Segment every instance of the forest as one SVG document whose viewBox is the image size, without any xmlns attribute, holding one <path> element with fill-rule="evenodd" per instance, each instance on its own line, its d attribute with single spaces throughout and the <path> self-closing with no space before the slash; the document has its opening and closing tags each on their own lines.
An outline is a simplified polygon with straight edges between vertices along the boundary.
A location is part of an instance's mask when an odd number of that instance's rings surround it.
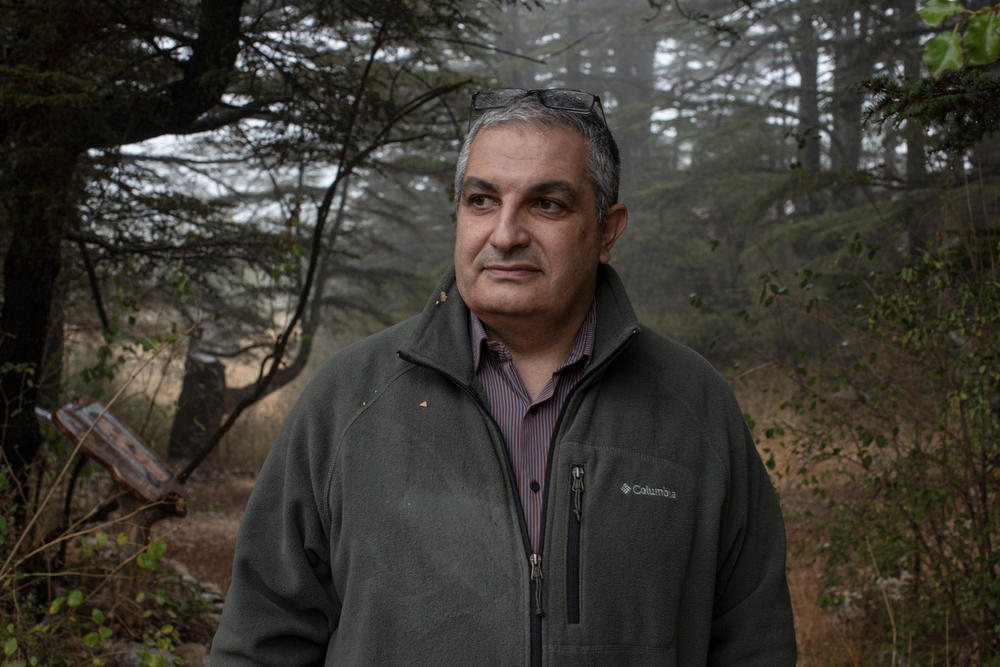
<svg viewBox="0 0 1000 667">
<path fill-rule="evenodd" d="M 789 573 L 801 665 L 1000 665 L 1000 136 L 1000 4 L 984 0 L 618 0 L 517 0 L 181 0 L 20 0 L 0 4 L 0 249 L 3 259 L 0 361 L 3 419 L 0 466 L 0 639 L 3 664 L 113 664 L 126 651 L 140 664 L 182 664 L 176 652 L 214 612 L 169 565 L 170 539 L 150 539 L 150 527 L 182 510 L 183 484 L 206 470 L 258 470 L 283 417 L 313 371 L 338 348 L 418 312 L 451 262 L 455 215 L 454 166 L 474 90 L 493 87 L 585 89 L 598 94 L 623 155 L 621 199 L 629 205 L 629 226 L 611 256 L 645 325 L 699 351 L 731 382 L 781 498 L 789 537 Z M 172 481 L 157 498 L 138 496 L 87 444 L 87 424 L 68 435 L 64 407 L 90 402 L 146 447 Z"/>
</svg>

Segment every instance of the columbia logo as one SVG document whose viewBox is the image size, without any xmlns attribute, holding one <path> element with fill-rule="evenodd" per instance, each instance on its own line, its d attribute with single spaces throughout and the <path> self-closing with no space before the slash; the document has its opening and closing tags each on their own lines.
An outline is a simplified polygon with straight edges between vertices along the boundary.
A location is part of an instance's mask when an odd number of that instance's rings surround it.
<svg viewBox="0 0 1000 667">
<path fill-rule="evenodd" d="M 677 494 L 675 490 L 665 487 L 653 487 L 637 484 L 631 484 L 625 481 L 619 488 L 624 495 L 648 496 L 672 499 L 677 499 Z"/>
</svg>

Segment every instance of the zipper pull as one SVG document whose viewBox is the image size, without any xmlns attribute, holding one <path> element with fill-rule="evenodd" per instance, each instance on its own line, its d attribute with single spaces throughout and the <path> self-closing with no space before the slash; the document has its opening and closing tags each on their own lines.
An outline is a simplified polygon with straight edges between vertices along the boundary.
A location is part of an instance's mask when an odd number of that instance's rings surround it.
<svg viewBox="0 0 1000 667">
<path fill-rule="evenodd" d="M 571 470 L 572 474 L 572 489 L 574 496 L 574 513 L 577 519 L 578 523 L 582 522 L 582 493 L 584 490 L 584 484 L 583 479 L 584 473 L 584 469 L 582 465 L 573 465 Z"/>
<path fill-rule="evenodd" d="M 538 616 L 544 616 L 544 612 L 542 606 L 542 595 L 541 593 L 543 576 L 541 566 L 541 556 L 534 552 L 530 557 L 531 570 L 530 575 L 530 579 L 535 582 L 535 614 Z"/>
</svg>

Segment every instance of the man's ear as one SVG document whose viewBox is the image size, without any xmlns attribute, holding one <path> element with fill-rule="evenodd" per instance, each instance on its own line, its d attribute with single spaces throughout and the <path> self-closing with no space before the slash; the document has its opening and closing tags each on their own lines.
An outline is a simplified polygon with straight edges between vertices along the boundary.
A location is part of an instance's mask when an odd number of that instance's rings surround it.
<svg viewBox="0 0 1000 667">
<path fill-rule="evenodd" d="M 601 239 L 600 261 L 603 265 L 609 262 L 611 249 L 617 240 L 625 230 L 628 216 L 627 207 L 624 203 L 617 203 L 610 208 L 608 216 L 600 229 Z"/>
</svg>

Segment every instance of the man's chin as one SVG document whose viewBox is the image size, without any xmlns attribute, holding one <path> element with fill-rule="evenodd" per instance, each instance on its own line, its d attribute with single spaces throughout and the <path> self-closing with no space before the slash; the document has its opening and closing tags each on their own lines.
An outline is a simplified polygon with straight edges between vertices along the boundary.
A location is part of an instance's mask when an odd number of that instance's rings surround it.
<svg viewBox="0 0 1000 667">
<path fill-rule="evenodd" d="M 525 298 L 497 298 L 494 294 L 492 298 L 477 300 L 469 305 L 471 310 L 484 322 L 492 318 L 523 318 L 531 316 L 537 312 L 537 300 Z"/>
</svg>

